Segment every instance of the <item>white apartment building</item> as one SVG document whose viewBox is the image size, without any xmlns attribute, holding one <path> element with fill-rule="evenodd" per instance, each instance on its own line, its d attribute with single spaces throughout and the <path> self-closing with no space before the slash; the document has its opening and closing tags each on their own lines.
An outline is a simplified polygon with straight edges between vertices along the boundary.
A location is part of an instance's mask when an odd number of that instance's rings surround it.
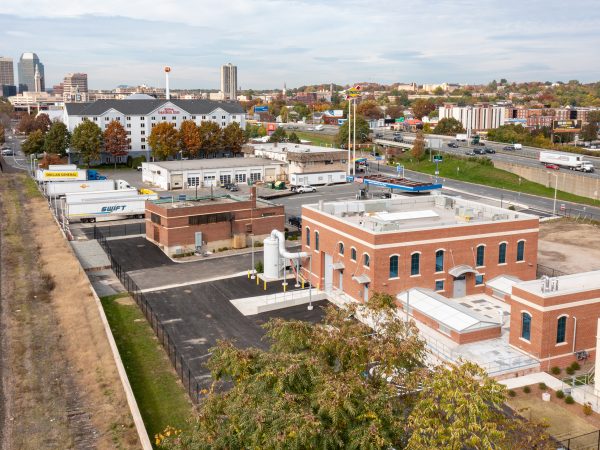
<svg viewBox="0 0 600 450">
<path fill-rule="evenodd" d="M 497 128 L 505 124 L 506 116 L 506 109 L 504 106 L 488 104 L 484 103 L 471 106 L 460 106 L 448 103 L 439 107 L 439 120 L 446 118 L 453 118 L 459 121 L 465 129 L 474 132 Z"/>
<path fill-rule="evenodd" d="M 100 100 L 90 103 L 69 103 L 65 104 L 63 120 L 71 133 L 77 125 L 88 119 L 95 123 L 104 131 L 111 121 L 119 121 L 125 128 L 130 141 L 128 154 L 117 158 L 117 162 L 125 162 L 128 155 L 135 157 L 143 154 L 149 162 L 151 149 L 147 142 L 153 127 L 162 122 L 173 123 L 178 130 L 184 120 L 193 120 L 198 126 L 203 122 L 210 121 L 218 123 L 223 128 L 233 122 L 238 122 L 241 128 L 245 129 L 245 113 L 243 109 L 238 103 L 230 102 L 214 102 L 206 100 L 170 100 L 158 99 L 142 94 L 135 94 L 124 100 Z M 102 155 L 102 162 L 110 162 L 109 155 Z"/>
</svg>

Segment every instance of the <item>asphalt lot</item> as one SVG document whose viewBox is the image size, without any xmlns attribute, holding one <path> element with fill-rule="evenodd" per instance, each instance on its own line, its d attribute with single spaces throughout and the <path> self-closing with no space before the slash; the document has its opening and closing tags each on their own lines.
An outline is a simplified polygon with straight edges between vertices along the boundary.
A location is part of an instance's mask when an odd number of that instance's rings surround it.
<svg viewBox="0 0 600 450">
<path fill-rule="evenodd" d="M 124 271 L 127 272 L 134 270 L 147 269 L 168 266 L 176 264 L 169 258 L 156 246 L 142 237 L 129 238 L 114 240 L 108 240 L 107 243 L 112 252 L 112 256 L 118 261 Z"/>
</svg>

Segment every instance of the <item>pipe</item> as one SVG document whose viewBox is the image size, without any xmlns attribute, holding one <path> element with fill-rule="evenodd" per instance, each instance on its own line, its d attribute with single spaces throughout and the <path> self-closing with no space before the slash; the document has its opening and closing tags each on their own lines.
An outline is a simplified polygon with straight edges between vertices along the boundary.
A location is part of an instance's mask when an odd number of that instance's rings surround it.
<svg viewBox="0 0 600 450">
<path fill-rule="evenodd" d="M 288 259 L 298 259 L 309 256 L 309 252 L 295 252 L 297 253 L 288 252 L 285 247 L 285 237 L 282 232 L 274 229 L 271 233 L 271 238 L 277 239 L 279 244 L 279 252 L 281 257 Z"/>
<path fill-rule="evenodd" d="M 574 315 L 573 317 L 574 321 L 573 340 L 573 345 L 572 352 L 575 353 L 576 345 L 576 341 L 577 323 L 577 319 Z"/>
</svg>

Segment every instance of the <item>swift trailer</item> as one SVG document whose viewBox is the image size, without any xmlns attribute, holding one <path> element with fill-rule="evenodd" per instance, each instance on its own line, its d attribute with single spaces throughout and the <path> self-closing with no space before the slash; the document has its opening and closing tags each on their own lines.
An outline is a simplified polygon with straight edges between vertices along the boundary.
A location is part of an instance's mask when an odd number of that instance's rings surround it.
<svg viewBox="0 0 600 450">
<path fill-rule="evenodd" d="M 65 199 L 63 214 L 68 221 L 79 221 L 85 223 L 91 223 L 99 221 L 104 221 L 117 220 L 131 218 L 143 218 L 145 215 L 145 204 L 147 200 L 157 200 L 159 195 L 137 195 L 125 197 L 109 197 L 114 192 L 106 192 L 107 196 L 103 199 L 90 199 L 86 200 L 78 199 L 75 202 L 71 196 L 80 194 L 68 194 Z"/>
<path fill-rule="evenodd" d="M 590 161 L 584 160 L 582 155 L 561 153 L 548 151 L 540 151 L 539 160 L 542 164 L 554 164 L 562 168 L 585 172 L 594 172 L 594 166 Z"/>
<path fill-rule="evenodd" d="M 38 169 L 36 173 L 36 181 L 40 182 L 57 181 L 79 181 L 102 180 L 106 180 L 107 177 L 100 175 L 96 170 L 90 169 L 74 169 L 64 170 Z"/>
<path fill-rule="evenodd" d="M 128 189 L 132 189 L 128 182 L 122 180 L 94 180 L 90 181 L 55 181 L 47 182 L 44 186 L 44 192 L 47 197 L 61 197 L 69 193 L 82 193 L 119 190 Z"/>
</svg>

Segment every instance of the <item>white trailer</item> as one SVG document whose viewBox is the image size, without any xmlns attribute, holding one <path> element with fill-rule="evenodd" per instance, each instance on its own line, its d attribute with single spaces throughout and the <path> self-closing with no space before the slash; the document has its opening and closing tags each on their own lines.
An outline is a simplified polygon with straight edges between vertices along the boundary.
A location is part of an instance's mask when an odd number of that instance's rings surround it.
<svg viewBox="0 0 600 450">
<path fill-rule="evenodd" d="M 571 170 L 575 170 L 587 172 L 594 172 L 594 167 L 592 163 L 583 159 L 584 156 L 576 154 L 571 154 L 548 151 L 540 151 L 539 160 L 542 164 L 554 164 L 560 167 L 567 168 Z"/>
<path fill-rule="evenodd" d="M 64 196 L 69 203 L 80 203 L 88 201 L 103 200 L 108 198 L 112 199 L 119 198 L 126 198 L 138 196 L 139 192 L 134 188 L 128 188 L 130 189 L 112 190 L 101 191 L 91 192 L 82 192 L 68 193 Z"/>
<path fill-rule="evenodd" d="M 73 202 L 69 201 L 70 195 L 66 196 L 64 206 L 64 214 L 67 220 L 71 221 L 90 222 L 116 220 L 130 218 L 143 218 L 145 214 L 145 204 L 146 200 L 154 200 L 158 199 L 158 195 L 139 195 L 123 197 L 110 197 L 109 195 L 119 191 L 107 192 L 105 199 L 90 199 Z"/>
<path fill-rule="evenodd" d="M 466 134 L 456 134 L 456 141 L 459 141 L 466 142 L 468 138 L 468 135 Z"/>
<path fill-rule="evenodd" d="M 289 175 L 290 181 L 290 185 L 294 186 L 335 184 L 340 183 L 346 183 L 346 172 L 342 171 L 334 171 L 330 172 L 302 173 L 294 173 Z"/>
<path fill-rule="evenodd" d="M 48 166 L 48 170 L 55 171 L 62 171 L 77 170 L 77 165 L 73 164 L 63 164 L 61 165 L 50 165 Z"/>
<path fill-rule="evenodd" d="M 128 189 L 133 189 L 125 180 L 91 180 L 89 181 L 54 181 L 46 183 L 44 187 L 45 193 L 47 197 L 61 197 L 68 193 L 79 193 L 98 192 Z"/>
<path fill-rule="evenodd" d="M 87 170 L 83 169 L 55 170 L 50 170 L 38 169 L 36 173 L 36 180 L 40 182 L 55 181 L 86 181 L 88 177 Z"/>
</svg>

